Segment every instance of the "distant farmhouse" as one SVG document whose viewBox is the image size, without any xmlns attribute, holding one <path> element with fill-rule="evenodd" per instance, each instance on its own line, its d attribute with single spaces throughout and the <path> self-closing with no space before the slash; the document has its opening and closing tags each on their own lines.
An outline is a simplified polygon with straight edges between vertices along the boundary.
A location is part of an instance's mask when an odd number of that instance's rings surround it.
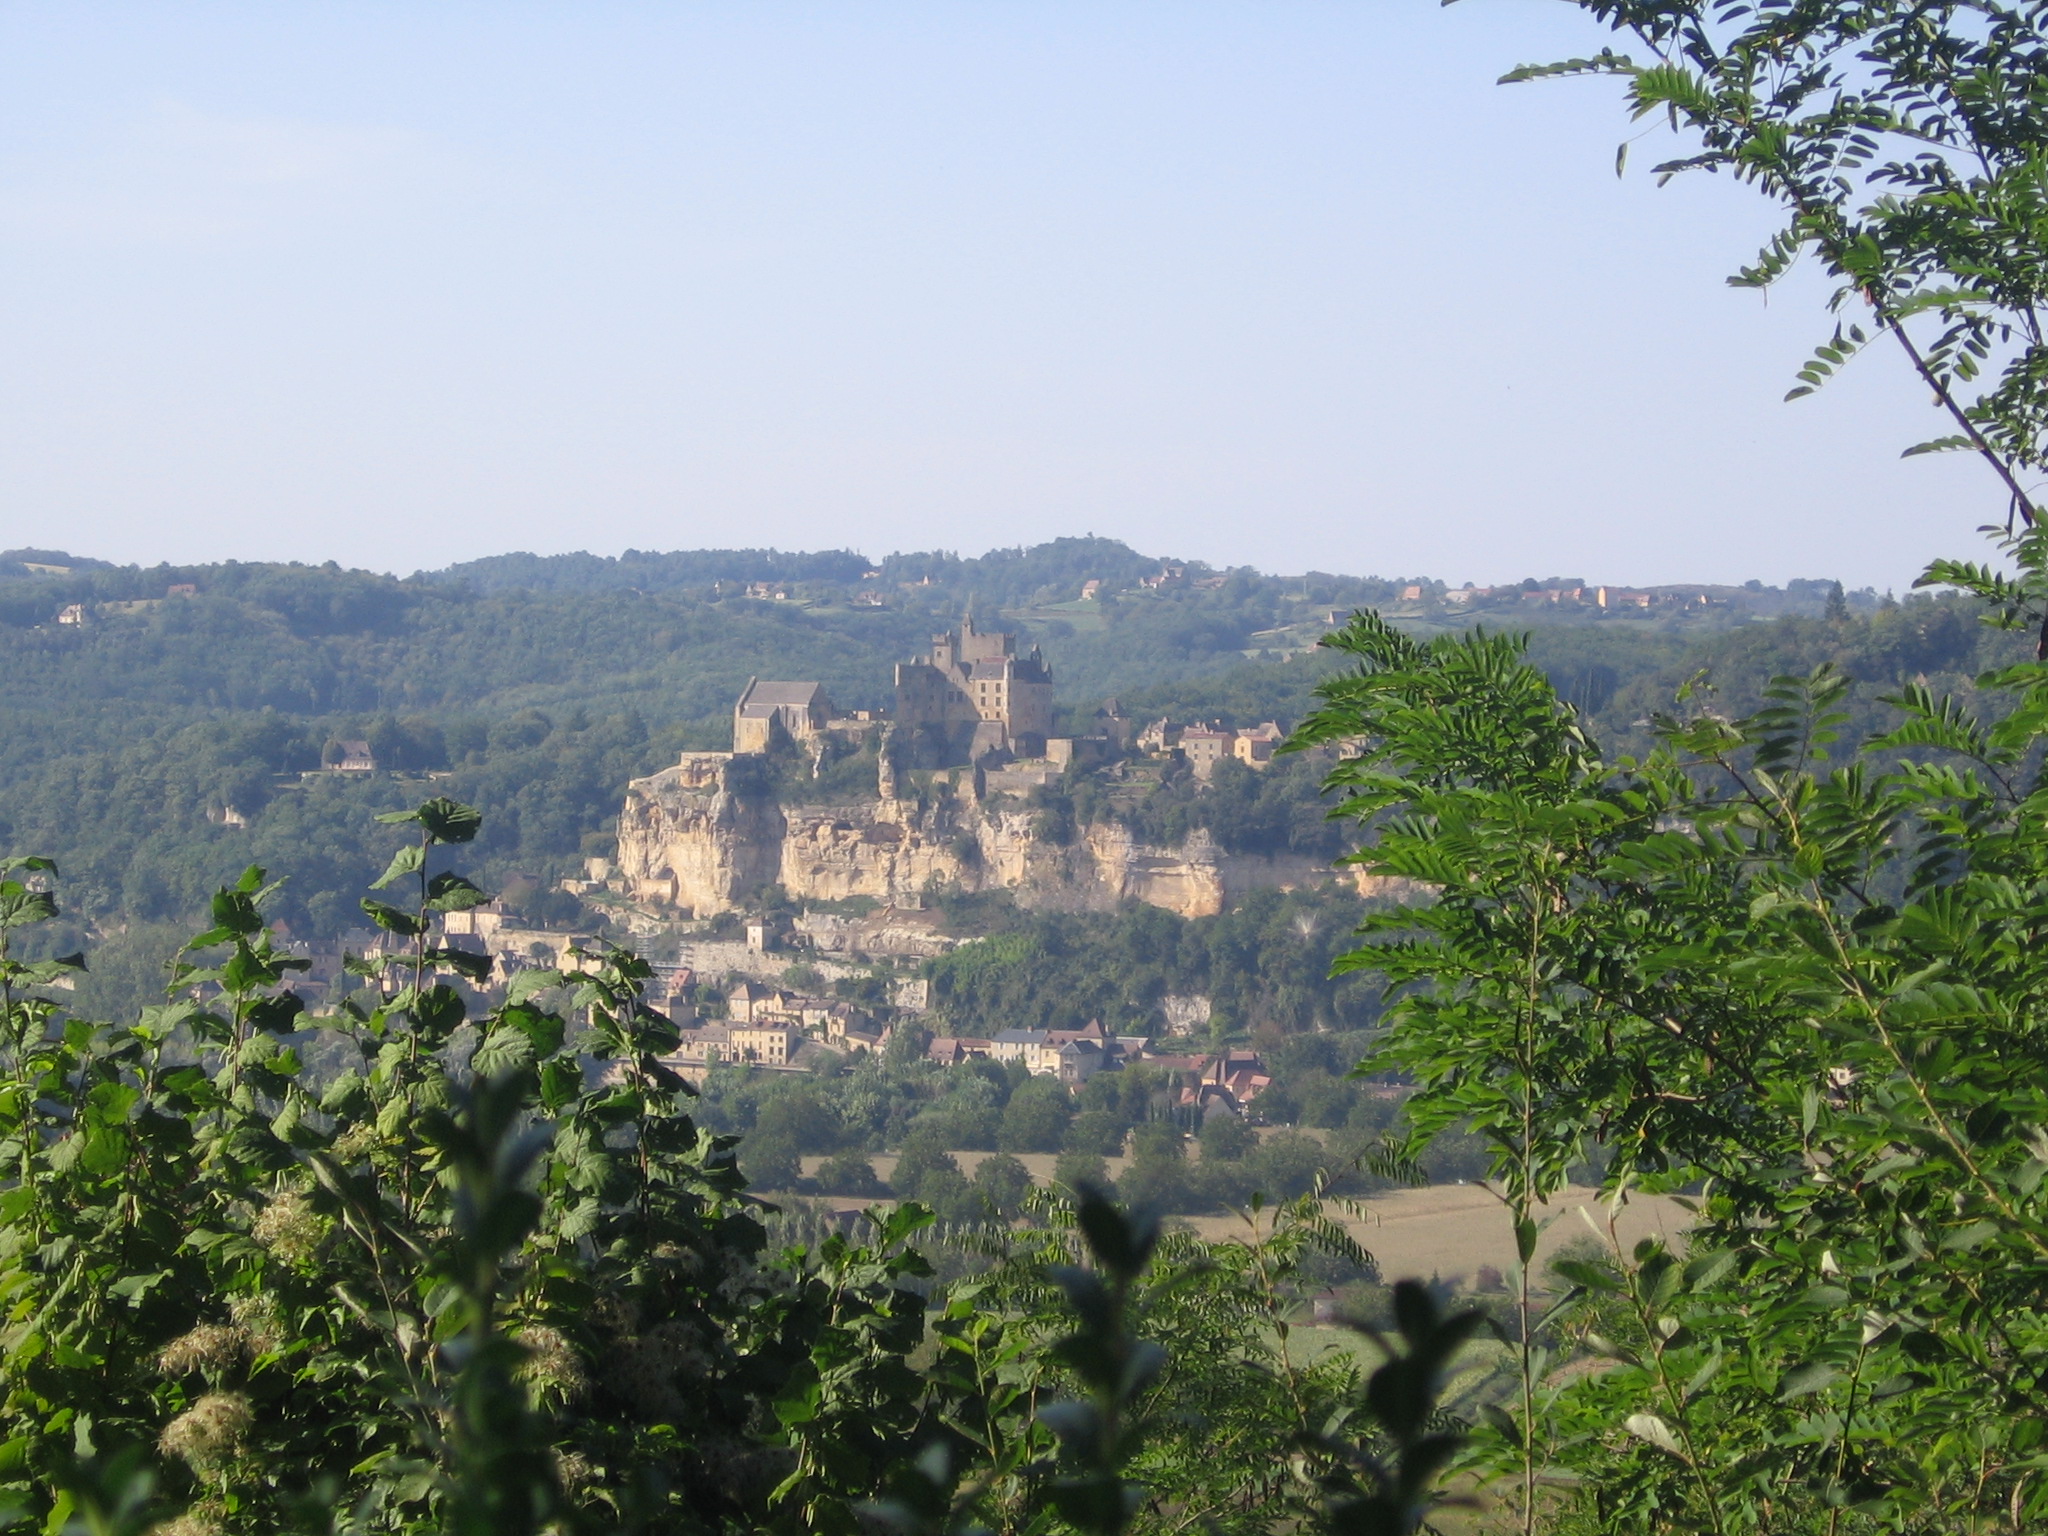
<svg viewBox="0 0 2048 1536">
<path fill-rule="evenodd" d="M 377 771 L 378 764 L 368 740 L 344 739 L 331 742 L 323 755 L 326 759 L 324 766 L 331 772 L 368 774 Z"/>
<path fill-rule="evenodd" d="M 973 762 L 997 754 L 1018 758 L 1042 758 L 1053 723 L 1053 684 L 1051 670 L 1035 647 L 1028 655 L 1017 655 L 1014 635 L 977 632 L 971 615 L 954 631 L 934 636 L 929 656 L 897 665 L 895 679 L 897 730 L 907 737 L 920 760 L 934 763 Z"/>
</svg>

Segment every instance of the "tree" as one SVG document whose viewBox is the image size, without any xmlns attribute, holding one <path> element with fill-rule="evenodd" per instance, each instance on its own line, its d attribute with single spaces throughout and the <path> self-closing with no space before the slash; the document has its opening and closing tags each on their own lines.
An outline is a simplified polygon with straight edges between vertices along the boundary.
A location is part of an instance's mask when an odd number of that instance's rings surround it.
<svg viewBox="0 0 2048 1536">
<path fill-rule="evenodd" d="M 1615 1206 L 1635 1183 L 1705 1185 L 1688 1258 L 1613 1237 L 1603 1262 L 1565 1261 L 1567 1305 L 1622 1316 L 1628 1336 L 1581 1335 L 1616 1365 L 1563 1387 L 1546 1381 L 1546 1347 L 1522 1330 L 1516 1412 L 1491 1419 L 1477 1454 L 1517 1474 L 1522 1528 L 1535 1529 L 1543 1463 L 1576 1462 L 1588 1514 L 1604 1528 L 1656 1519 L 1722 1532 L 1792 1524 L 1978 1531 L 1991 1518 L 2024 1530 L 2048 1513 L 2030 1455 L 2048 1426 L 2009 1386 L 2048 1369 L 2048 1342 L 2031 1299 L 2048 1279 L 2048 1233 L 2038 1081 L 2015 1080 L 2048 980 L 2033 968 L 2041 742 L 2048 705 L 2048 544 L 2028 482 L 2048 451 L 2048 263 L 2039 180 L 2048 156 L 2048 9 L 2032 4 L 1576 0 L 1651 51 L 1516 69 L 1508 80 L 1590 73 L 1624 77 L 1635 116 L 1662 114 L 1699 147 L 1658 172 L 1726 171 L 1777 200 L 1787 223 L 1734 283 L 1762 288 L 1810 252 L 1836 280 L 1837 325 L 1791 393 L 1808 394 L 1875 337 L 1894 341 L 1953 430 L 1910 450 L 1975 453 L 2004 487 L 2008 570 L 1938 559 L 1921 579 L 1975 594 L 1997 625 L 2034 631 L 2036 662 L 1987 672 L 1979 688 L 2010 699 L 1987 719 L 1915 681 L 1894 694 L 1895 727 L 1835 766 L 1849 680 L 1827 665 L 1774 680 L 1757 711 L 1736 721 L 1699 708 L 1663 721 L 1647 759 L 1609 761 L 1514 645 L 1483 638 L 1419 646 L 1365 616 L 1336 641 L 1360 661 L 1294 743 L 1365 744 L 1331 776 L 1372 840 L 1359 862 L 1428 883 L 1436 901 L 1368 921 L 1371 946 L 1346 962 L 1406 985 L 1381 1064 L 1415 1072 L 1414 1148 L 1461 1122 L 1488 1143 L 1522 1261 L 1514 1284 L 1526 1319 L 1538 1203 L 1594 1141 L 1604 1143 Z"/>
<path fill-rule="evenodd" d="M 707 1373 L 656 1341 L 705 1327 L 773 1357 L 802 1358 L 818 1337 L 816 1320 L 789 1315 L 757 1333 L 759 1226 L 744 1209 L 730 1142 L 702 1134 L 681 1110 L 687 1088 L 661 1060 L 676 1046 L 674 1026 L 643 1003 L 646 964 L 618 950 L 588 951 L 576 976 L 530 972 L 504 1002 L 473 1017 L 453 977 L 475 979 L 475 958 L 434 942 L 429 919 L 482 901 L 480 889 L 442 864 L 479 830 L 475 811 L 441 798 L 386 819 L 410 831 L 379 884 L 405 894 L 362 904 L 394 948 L 360 967 L 374 1001 L 323 1021 L 354 1063 L 314 1091 L 294 1045 L 305 1006 L 291 982 L 306 963 L 273 943 L 260 868 L 214 895 L 210 926 L 176 953 L 167 1000 L 130 1025 L 67 1018 L 47 992 L 77 961 L 24 964 L 8 954 L 17 931 L 58 916 L 47 860 L 11 860 L 0 877 L 0 1124 L 20 1193 L 1 1214 L 0 1281 L 32 1318 L 37 1344 L 6 1361 L 7 1502 L 55 1529 L 72 1509 L 121 1507 L 96 1529 L 180 1528 L 248 1532 L 330 1524 L 326 1507 L 388 1510 L 390 1530 L 523 1533 L 596 1512 L 651 1477 L 687 1494 L 691 1518 L 734 1519 L 746 1496 L 668 1438 L 683 1424 L 694 1438 L 764 1411 L 764 1400 L 715 1366 Z M 567 1019 L 537 1001 L 552 990 L 570 998 L 583 1033 L 570 1047 Z M 161 1453 L 153 1479 L 136 1465 L 143 1447 Z M 660 1493 L 647 1512 L 659 1522 L 676 1495 Z M 662 1294 L 634 1294 L 658 1270 Z M 586 1059 L 610 1068 L 591 1084 Z M 878 1397 L 871 1418 L 897 1417 Z"/>
<path fill-rule="evenodd" d="M 778 1092 L 761 1104 L 756 1116 L 750 1143 L 763 1140 L 785 1143 L 801 1153 L 830 1152 L 840 1143 L 843 1132 L 837 1111 L 807 1085 Z"/>
<path fill-rule="evenodd" d="M 1063 1139 L 1064 1149 L 1069 1152 L 1101 1156 L 1113 1156 L 1121 1153 L 1128 1122 L 1115 1112 L 1104 1109 L 1085 1109 L 1073 1118 Z"/>
<path fill-rule="evenodd" d="M 1705 1185 L 1686 1255 L 1615 1241 L 1607 1266 L 1570 1269 L 1577 1301 L 1609 1296 L 1635 1319 L 1634 1343 L 1586 1335 L 1617 1364 L 1562 1387 L 1547 1380 L 1547 1345 L 1524 1331 L 1516 1412 L 1492 1419 L 1475 1452 L 1518 1478 L 1525 1526 L 1537 1520 L 1536 1480 L 1553 1457 L 1583 1479 L 1589 1507 L 1610 1523 L 1660 1510 L 1723 1533 L 1805 1518 L 1835 1526 L 1846 1503 L 1929 1529 L 1969 1529 L 1982 1508 L 2048 1513 L 2029 1460 L 2048 1413 L 2004 1394 L 2048 1365 L 2048 1336 L 2030 1300 L 2048 1280 L 2048 1207 L 2033 1126 L 2048 1122 L 2048 1084 L 2022 1063 L 2048 995 L 2032 893 L 2048 890 L 2048 848 L 2027 830 L 2043 804 L 2035 763 L 2048 728 L 2048 665 L 2029 662 L 1990 679 L 2017 695 L 2014 713 L 1989 726 L 1914 686 L 1894 697 L 1901 724 L 1835 769 L 1846 681 L 1826 668 L 1772 685 L 1766 710 L 1733 723 L 1707 711 L 1667 720 L 1650 758 L 1609 763 L 1512 640 L 1478 635 L 1418 643 L 1363 615 L 1335 641 L 1361 665 L 1326 685 L 1327 706 L 1306 728 L 1356 745 L 1333 779 L 1372 838 L 1358 858 L 1372 872 L 1428 882 L 1434 898 L 1375 915 L 1348 966 L 1381 970 L 1400 991 L 1388 1044 L 1368 1066 L 1413 1073 L 1415 1146 L 1462 1126 L 1484 1141 L 1523 1263 L 1510 1282 L 1526 1315 L 1539 1210 L 1594 1144 L 1609 1153 L 1608 1191 Z"/>
<path fill-rule="evenodd" d="M 786 1191 L 794 1189 L 801 1178 L 800 1151 L 794 1142 L 773 1136 L 753 1135 L 745 1139 L 741 1162 L 748 1181 L 759 1188 Z"/>
<path fill-rule="evenodd" d="M 1272 1201 L 1293 1199 L 1311 1191 L 1318 1174 L 1332 1161 L 1320 1142 L 1299 1132 L 1283 1131 L 1265 1138 L 1243 1161 L 1243 1177 L 1252 1188 Z"/>
<path fill-rule="evenodd" d="M 1204 1121 L 1199 1137 L 1203 1162 L 1242 1160 L 1258 1143 L 1258 1136 L 1241 1117 L 1233 1114 L 1212 1114 Z"/>
<path fill-rule="evenodd" d="M 1055 1163 L 1053 1178 L 1055 1186 L 1071 1195 L 1085 1188 L 1108 1192 L 1112 1187 L 1106 1162 L 1101 1155 L 1090 1152 L 1067 1151 L 1060 1154 Z"/>
<path fill-rule="evenodd" d="M 945 1148 L 945 1142 L 926 1128 L 917 1128 L 906 1140 L 890 1177 L 890 1186 L 900 1199 L 923 1199 L 928 1204 L 933 1203 L 922 1194 L 925 1184 L 934 1173 L 947 1172 L 960 1177 L 959 1165 Z"/>
<path fill-rule="evenodd" d="M 973 1176 L 972 1184 L 995 1213 L 1005 1221 L 1020 1215 L 1034 1181 L 1025 1165 L 1013 1156 L 998 1153 L 982 1159 Z"/>
<path fill-rule="evenodd" d="M 1118 1184 L 1120 1197 L 1136 1209 L 1158 1212 L 1181 1210 L 1189 1201 L 1190 1187 L 1181 1134 L 1173 1125 L 1150 1121 L 1136 1128 L 1132 1135 L 1132 1156 Z"/>
<path fill-rule="evenodd" d="M 1051 1077 L 1030 1077 L 1014 1090 L 1003 1112 L 997 1144 L 1005 1152 L 1058 1152 L 1073 1114 L 1071 1097 L 1066 1088 Z"/>
<path fill-rule="evenodd" d="M 921 1203 L 928 1205 L 941 1222 L 955 1226 L 970 1226 L 990 1221 L 996 1214 L 988 1194 L 970 1181 L 949 1158 L 944 1164 L 933 1166 L 923 1172 L 917 1185 Z"/>
<path fill-rule="evenodd" d="M 855 1151 L 844 1151 L 827 1158 L 820 1166 L 815 1176 L 815 1182 L 824 1194 L 848 1197 L 881 1198 L 889 1194 L 889 1187 L 880 1180 L 871 1161 L 864 1155 Z"/>
</svg>

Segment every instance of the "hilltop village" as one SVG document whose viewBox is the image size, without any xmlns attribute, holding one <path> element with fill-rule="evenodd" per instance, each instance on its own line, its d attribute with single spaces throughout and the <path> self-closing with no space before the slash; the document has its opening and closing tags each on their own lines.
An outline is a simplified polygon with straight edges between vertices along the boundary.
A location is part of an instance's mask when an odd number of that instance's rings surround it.
<svg viewBox="0 0 2048 1536">
<path fill-rule="evenodd" d="M 1177 1078 L 1184 1105 L 1241 1112 L 1270 1080 L 1255 1052 L 1207 1049 L 1205 998 L 1178 999 L 1153 1036 L 1109 1033 L 1099 1021 L 1072 1029 L 933 1034 L 919 1022 L 930 1002 L 920 964 L 957 944 L 927 900 L 934 889 L 1007 890 L 1022 902 L 1081 909 L 1141 900 L 1191 916 L 1215 912 L 1245 889 L 1332 882 L 1327 858 L 1231 852 L 1200 830 L 1168 848 L 1148 845 L 1111 820 L 1057 834 L 1042 823 L 1045 792 L 1078 773 L 1137 795 L 1173 774 L 1206 786 L 1226 762 L 1264 773 L 1285 733 L 1277 721 L 1242 729 L 1164 719 L 1134 724 L 1112 699 L 1092 714 L 1086 734 L 1056 734 L 1052 670 L 1040 653 L 966 619 L 895 669 L 893 709 L 841 713 L 818 682 L 750 679 L 733 706 L 731 750 L 686 752 L 675 766 L 628 786 L 616 858 L 595 857 L 567 888 L 658 956 L 649 1000 L 682 1026 L 672 1066 L 697 1079 L 719 1063 L 750 1063 L 766 1071 L 810 1071 L 822 1060 L 913 1049 L 944 1068 L 989 1061 L 1077 1089 L 1097 1073 L 1141 1061 Z M 492 956 L 496 983 L 534 965 L 574 970 L 583 935 L 521 926 L 496 903 L 443 917 L 443 942 Z M 817 804 L 804 792 L 853 766 L 863 775 L 856 789 Z M 869 996 L 855 1003 L 840 985 L 866 979 Z"/>
<path fill-rule="evenodd" d="M 1275 721 L 1239 731 L 1160 720 L 1138 728 L 1112 699 L 1095 711 L 1086 734 L 1055 735 L 1051 671 L 1038 651 L 1021 652 L 1010 634 L 982 632 L 970 619 L 932 640 L 930 654 L 896 666 L 894 710 L 840 715 L 817 683 L 750 681 L 734 708 L 733 750 L 685 752 L 674 766 L 630 784 L 620 818 L 616 858 L 592 860 L 577 893 L 643 925 L 707 919 L 751 908 L 770 890 L 798 903 L 874 902 L 892 913 L 918 911 L 932 889 L 1011 891 L 1023 906 L 1108 909 L 1135 899 L 1191 916 L 1218 913 L 1237 892 L 1329 880 L 1328 857 L 1227 848 L 1201 829 L 1164 844 L 1142 838 L 1115 809 L 1137 804 L 1176 772 L 1205 784 L 1227 759 L 1259 772 L 1271 766 L 1282 732 Z M 877 933 L 846 931 L 818 947 L 897 953 L 886 917 Z M 1101 814 L 1077 818 L 1054 802 L 1065 787 L 1084 779 L 1101 792 Z"/>
</svg>

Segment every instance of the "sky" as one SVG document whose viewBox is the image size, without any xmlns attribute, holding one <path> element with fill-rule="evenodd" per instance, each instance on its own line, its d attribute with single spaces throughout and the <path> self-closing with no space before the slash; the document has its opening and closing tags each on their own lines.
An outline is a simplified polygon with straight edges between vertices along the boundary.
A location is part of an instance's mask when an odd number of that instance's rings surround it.
<svg viewBox="0 0 2048 1536">
<path fill-rule="evenodd" d="M 1645 173 L 1673 141 L 1652 129 L 1617 179 L 1615 147 L 1633 134 L 1613 82 L 1494 83 L 1513 64 L 1593 52 L 1607 36 L 1565 0 L 726 0 L 124 4 L 0 3 L 0 540 L 125 562 L 295 559 L 406 572 L 498 552 L 735 547 L 983 550 L 1087 533 L 1210 564 L 1495 582 L 1550 575 L 1635 583 L 1824 577 L 1901 590 L 1934 555 L 1979 556 L 1976 528 L 2003 513 L 1989 473 L 1959 458 L 1899 460 L 1900 448 L 1945 430 L 1897 357 L 1874 350 L 1816 397 L 1783 404 L 1794 371 L 1830 328 L 1822 275 L 1802 272 L 1768 298 L 1724 285 L 1773 227 L 1750 188 Z"/>
</svg>

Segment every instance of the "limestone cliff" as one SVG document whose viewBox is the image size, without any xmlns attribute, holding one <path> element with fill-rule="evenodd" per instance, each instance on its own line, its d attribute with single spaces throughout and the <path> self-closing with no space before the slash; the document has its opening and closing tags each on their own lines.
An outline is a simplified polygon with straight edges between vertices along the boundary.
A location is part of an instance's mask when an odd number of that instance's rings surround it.
<svg viewBox="0 0 2048 1536">
<path fill-rule="evenodd" d="M 968 890 L 1010 889 L 1025 906 L 1091 910 L 1135 899 L 1188 916 L 1214 915 L 1245 890 L 1316 884 L 1332 876 L 1327 866 L 1304 857 L 1230 855 L 1200 831 L 1177 847 L 1147 846 L 1118 824 L 1091 825 L 1063 846 L 1036 835 L 1031 812 L 948 795 L 926 802 L 892 797 L 835 806 L 787 805 L 758 790 L 746 758 L 700 752 L 629 787 L 619 827 L 618 869 L 636 901 L 701 918 L 742 907 L 760 889 L 775 882 L 797 900 L 841 900 L 853 897 L 912 904 L 934 881 Z"/>
</svg>

